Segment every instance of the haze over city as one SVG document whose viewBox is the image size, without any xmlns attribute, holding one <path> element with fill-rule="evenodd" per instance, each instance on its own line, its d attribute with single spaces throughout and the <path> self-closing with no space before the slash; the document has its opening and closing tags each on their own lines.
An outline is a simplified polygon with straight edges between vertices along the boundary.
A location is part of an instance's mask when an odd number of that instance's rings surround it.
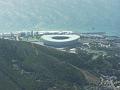
<svg viewBox="0 0 120 90">
<path fill-rule="evenodd" d="M 120 35 L 120 14 L 119 10 L 120 6 L 120 0 L 68 0 L 34 0 L 19 0 L 21 1 L 15 0 L 0 0 L 0 32 L 9 32 L 13 31 L 30 30 L 40 29 L 45 30 L 70 30 L 80 32 L 92 32 L 96 31 L 98 32 L 100 31 L 105 32 L 116 35 Z"/>
</svg>

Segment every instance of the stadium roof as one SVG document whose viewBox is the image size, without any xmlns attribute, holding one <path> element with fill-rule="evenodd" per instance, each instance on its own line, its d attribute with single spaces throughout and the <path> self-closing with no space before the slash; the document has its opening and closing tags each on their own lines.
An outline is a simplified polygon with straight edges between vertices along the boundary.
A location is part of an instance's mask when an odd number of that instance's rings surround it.
<svg viewBox="0 0 120 90">
<path fill-rule="evenodd" d="M 74 34 L 70 35 L 43 35 L 42 38 L 44 40 L 52 42 L 67 42 L 75 40 L 80 38 L 80 36 L 76 35 L 72 35 Z"/>
</svg>

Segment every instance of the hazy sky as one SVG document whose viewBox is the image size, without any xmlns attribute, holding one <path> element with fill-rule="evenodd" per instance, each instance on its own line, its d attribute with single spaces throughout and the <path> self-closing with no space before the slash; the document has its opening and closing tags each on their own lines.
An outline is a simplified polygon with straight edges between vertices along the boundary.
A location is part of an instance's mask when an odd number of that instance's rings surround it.
<svg viewBox="0 0 120 90">
<path fill-rule="evenodd" d="M 11 31 L 22 30 L 26 29 L 27 30 L 35 28 L 47 28 L 64 29 L 81 30 L 83 31 L 88 30 L 92 30 L 93 28 L 98 31 L 116 32 L 120 32 L 120 11 L 119 13 L 120 5 L 120 0 L 0 0 L 0 31 Z"/>
</svg>

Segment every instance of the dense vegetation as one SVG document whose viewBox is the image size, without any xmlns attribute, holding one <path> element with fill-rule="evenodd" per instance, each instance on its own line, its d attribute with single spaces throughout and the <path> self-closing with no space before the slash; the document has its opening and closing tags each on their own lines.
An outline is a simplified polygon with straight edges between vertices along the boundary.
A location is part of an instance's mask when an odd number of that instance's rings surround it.
<svg viewBox="0 0 120 90">
<path fill-rule="evenodd" d="M 95 82 L 99 82 L 99 79 L 95 76 L 99 76 L 98 73 L 102 73 L 108 75 L 112 74 L 111 73 L 107 73 L 110 71 L 114 69 L 114 70 L 118 70 L 120 66 L 118 66 L 118 63 L 120 59 L 119 57 L 113 58 L 116 56 L 107 57 L 107 56 L 103 58 L 104 57 L 100 56 L 96 60 L 92 60 L 93 54 L 89 54 L 83 51 L 79 51 L 78 54 L 72 54 L 65 52 L 60 51 L 42 46 L 25 42 L 21 42 L 5 40 L 0 40 L 0 90 L 76 90 L 76 88 L 79 90 L 84 90 L 83 87 L 87 85 L 92 81 L 94 84 L 94 80 Z M 119 76 L 118 72 L 115 73 Z"/>
<path fill-rule="evenodd" d="M 66 61 L 68 61 L 71 56 L 69 55 L 65 55 L 68 56 L 64 58 L 64 52 L 60 59 L 56 56 L 60 53 L 61 56 L 62 52 L 57 51 L 53 49 L 49 49 L 45 47 L 32 44 L 25 42 L 20 42 L 5 40 L 0 40 L 0 90 L 48 90 L 54 90 L 54 88 L 57 88 L 61 90 L 74 90 L 74 86 L 78 87 L 81 86 L 85 85 L 87 83 L 83 74 L 78 70 L 73 67 L 69 64 L 62 61 L 68 60 Z M 55 55 L 49 55 L 53 53 L 57 54 Z M 72 57 L 74 58 L 73 60 L 76 58 Z"/>
</svg>

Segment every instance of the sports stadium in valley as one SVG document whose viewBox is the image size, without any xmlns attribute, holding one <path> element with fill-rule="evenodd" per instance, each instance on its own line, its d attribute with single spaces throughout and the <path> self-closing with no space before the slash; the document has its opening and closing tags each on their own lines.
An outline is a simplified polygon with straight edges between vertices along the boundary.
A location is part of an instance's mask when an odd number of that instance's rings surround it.
<svg viewBox="0 0 120 90">
<path fill-rule="evenodd" d="M 71 34 L 69 35 L 44 35 L 41 37 L 43 41 L 44 45 L 48 46 L 57 47 L 62 47 L 75 46 L 80 42 L 77 41 L 81 38 L 80 37 L 79 35 Z"/>
</svg>

